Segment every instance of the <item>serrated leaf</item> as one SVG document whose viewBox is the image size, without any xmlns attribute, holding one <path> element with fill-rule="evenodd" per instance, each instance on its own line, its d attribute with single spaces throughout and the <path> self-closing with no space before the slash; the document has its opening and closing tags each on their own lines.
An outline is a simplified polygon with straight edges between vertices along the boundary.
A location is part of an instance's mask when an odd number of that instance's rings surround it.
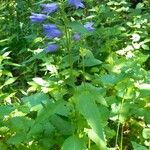
<svg viewBox="0 0 150 150">
<path fill-rule="evenodd" d="M 86 150 L 85 145 L 83 139 L 81 139 L 75 136 L 71 136 L 65 140 L 62 147 L 62 150 Z"/>
<path fill-rule="evenodd" d="M 104 137 L 104 134 L 103 129 L 104 131 L 102 120 L 101 113 L 100 113 L 98 108 L 95 102 L 95 95 L 91 94 L 91 92 L 85 84 L 84 86 L 79 89 L 73 97 L 74 100 L 75 98 L 76 105 L 78 110 L 84 117 L 85 118 L 95 134 L 99 139 L 99 146 L 98 144 L 99 148 L 100 148 L 104 150 L 106 149 L 106 145 Z"/>
</svg>

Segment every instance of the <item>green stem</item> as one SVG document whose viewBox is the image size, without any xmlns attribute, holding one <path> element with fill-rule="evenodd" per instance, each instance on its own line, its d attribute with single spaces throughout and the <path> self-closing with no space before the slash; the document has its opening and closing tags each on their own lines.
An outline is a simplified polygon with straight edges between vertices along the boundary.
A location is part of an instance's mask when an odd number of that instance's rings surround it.
<svg viewBox="0 0 150 150">
<path fill-rule="evenodd" d="M 84 56 L 82 56 L 82 65 L 83 77 L 83 81 L 85 87 L 85 65 L 84 60 L 85 62 Z"/>
<path fill-rule="evenodd" d="M 124 96 L 121 103 L 121 105 L 118 116 L 118 122 L 117 131 L 116 135 L 115 146 L 118 147 L 118 143 L 117 145 L 118 141 L 119 134 L 120 124 L 121 124 L 119 120 L 120 116 L 120 110 L 122 110 L 124 102 Z M 122 150 L 123 142 L 123 124 L 122 126 L 121 133 L 121 137 L 120 150 Z"/>
<path fill-rule="evenodd" d="M 73 61 L 71 49 L 71 37 L 69 29 L 69 21 L 67 17 L 66 18 L 67 15 L 64 10 L 64 1 L 61 1 L 62 5 L 61 13 L 64 23 L 65 36 L 66 40 L 66 47 L 68 54 L 69 57 L 68 60 L 70 66 L 71 76 L 72 76 L 73 65 Z"/>
<path fill-rule="evenodd" d="M 88 150 L 90 150 L 91 145 L 91 141 L 89 137 L 88 144 Z"/>
<path fill-rule="evenodd" d="M 72 56 L 71 49 L 71 42 L 70 33 L 67 28 L 67 26 L 65 23 L 65 32 L 66 42 L 66 46 L 69 57 L 68 60 L 68 63 L 69 61 L 71 72 L 73 68 Z"/>
<path fill-rule="evenodd" d="M 121 139 L 120 146 L 120 150 L 124 149 L 123 148 L 123 127 L 124 125 L 122 123 L 121 135 Z"/>
<path fill-rule="evenodd" d="M 118 122 L 117 130 L 115 142 L 115 147 L 118 147 L 117 142 L 118 142 L 119 130 L 120 126 L 120 122 Z M 118 117 L 119 119 L 119 114 Z"/>
</svg>

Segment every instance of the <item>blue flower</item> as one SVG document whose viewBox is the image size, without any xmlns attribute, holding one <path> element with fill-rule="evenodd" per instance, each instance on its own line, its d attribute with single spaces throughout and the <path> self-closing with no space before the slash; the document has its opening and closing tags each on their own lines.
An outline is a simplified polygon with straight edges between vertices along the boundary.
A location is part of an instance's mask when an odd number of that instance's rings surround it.
<svg viewBox="0 0 150 150">
<path fill-rule="evenodd" d="M 31 21 L 34 22 L 42 22 L 46 20 L 47 16 L 43 14 L 32 13 L 32 16 L 30 16 Z"/>
<path fill-rule="evenodd" d="M 79 41 L 81 37 L 82 36 L 78 33 L 76 33 L 73 35 L 73 39 L 76 41 Z"/>
<path fill-rule="evenodd" d="M 45 48 L 45 51 L 48 52 L 56 52 L 58 48 L 58 45 L 56 44 L 50 44 L 46 47 L 48 48 Z"/>
<path fill-rule="evenodd" d="M 56 37 L 60 37 L 62 34 L 62 32 L 57 28 L 58 27 L 53 24 L 46 24 L 44 25 L 43 26 L 44 32 L 47 38 L 52 39 Z"/>
<path fill-rule="evenodd" d="M 84 8 L 84 3 L 83 5 L 82 0 L 70 0 L 67 2 L 71 5 L 76 7 L 76 9 L 80 8 Z"/>
<path fill-rule="evenodd" d="M 93 24 L 95 23 L 91 22 L 87 22 L 84 26 L 88 31 L 93 31 L 94 29 Z"/>
<path fill-rule="evenodd" d="M 44 13 L 50 14 L 57 11 L 58 7 L 57 3 L 51 3 L 49 4 L 41 4 L 41 6 L 43 9 L 42 13 L 43 12 Z"/>
</svg>

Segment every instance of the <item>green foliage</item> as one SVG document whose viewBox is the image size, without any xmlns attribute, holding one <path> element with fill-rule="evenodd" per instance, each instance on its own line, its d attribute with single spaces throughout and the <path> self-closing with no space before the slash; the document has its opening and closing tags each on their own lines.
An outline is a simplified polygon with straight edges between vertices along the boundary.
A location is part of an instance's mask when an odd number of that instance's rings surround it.
<svg viewBox="0 0 150 150">
<path fill-rule="evenodd" d="M 0 150 L 87 150 L 103 150 L 107 149 L 114 150 L 148 150 L 150 147 L 150 46 L 150 40 L 149 36 L 150 32 L 150 2 L 146 0 L 140 3 L 130 0 L 116 0 L 94 1 L 90 0 L 84 1 L 85 9 L 76 9 L 68 4 L 68 0 L 64 1 L 59 0 L 55 2 L 59 2 L 59 10 L 55 13 L 50 15 L 46 23 L 56 23 L 62 32 L 61 38 L 55 38 L 51 40 L 46 39 L 42 32 L 41 24 L 31 24 L 29 17 L 32 12 L 41 12 L 39 4 L 54 2 L 47 0 L 39 1 L 41 0 L 14 0 L 1 2 L 0 9 L 0 101 Z M 59 43 L 59 50 L 54 53 L 45 53 L 45 43 L 51 43 L 53 42 Z M 83 26 L 87 22 L 93 22 L 94 31 L 90 32 Z M 76 33 L 80 33 L 81 37 L 79 41 L 75 41 L 72 36 Z"/>
</svg>

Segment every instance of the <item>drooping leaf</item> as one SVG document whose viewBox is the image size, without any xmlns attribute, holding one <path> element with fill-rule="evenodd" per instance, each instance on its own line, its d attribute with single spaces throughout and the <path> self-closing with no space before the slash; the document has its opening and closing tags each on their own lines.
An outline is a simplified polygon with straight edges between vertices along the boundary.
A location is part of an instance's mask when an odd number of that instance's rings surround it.
<svg viewBox="0 0 150 150">
<path fill-rule="evenodd" d="M 74 100 L 76 104 L 78 110 L 84 117 L 89 125 L 93 130 L 95 136 L 96 135 L 97 137 L 95 139 L 99 138 L 99 143 L 98 147 L 105 150 L 106 149 L 106 145 L 104 135 L 104 126 L 102 122 L 102 116 L 101 116 L 103 112 L 100 113 L 98 107 L 95 102 L 95 93 L 94 96 L 92 92 L 92 95 L 89 87 L 85 84 L 78 89 L 76 93 L 73 97 Z M 94 139 L 92 136 L 92 140 Z M 94 142 L 96 142 L 95 140 Z"/>
</svg>

